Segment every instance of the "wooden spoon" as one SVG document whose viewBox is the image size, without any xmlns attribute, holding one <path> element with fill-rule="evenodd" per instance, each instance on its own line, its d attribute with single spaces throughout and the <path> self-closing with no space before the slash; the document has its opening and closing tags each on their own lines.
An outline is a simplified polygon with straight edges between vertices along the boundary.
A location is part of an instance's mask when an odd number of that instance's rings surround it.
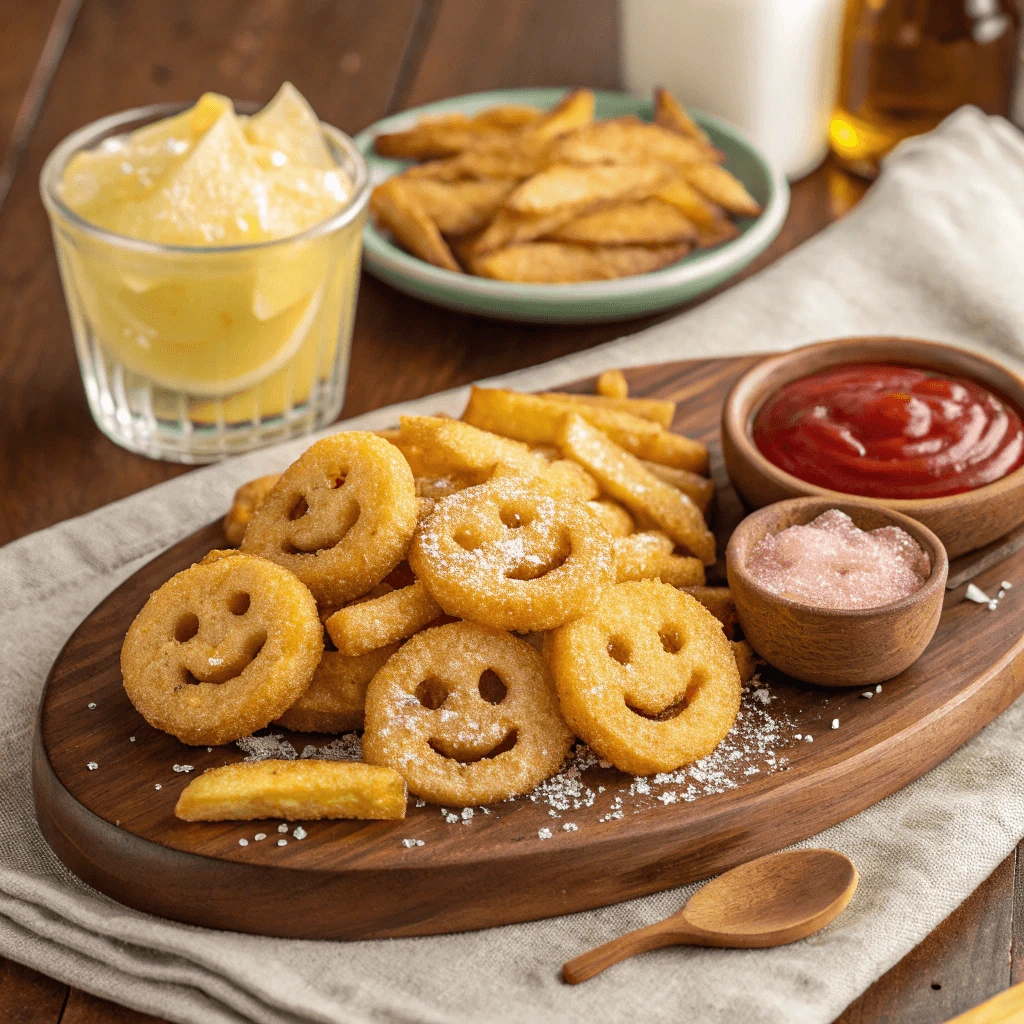
<svg viewBox="0 0 1024 1024">
<path fill-rule="evenodd" d="M 693 895 L 680 911 L 660 922 L 635 930 L 564 963 L 563 979 L 572 985 L 585 981 L 619 961 L 645 951 L 671 945 L 690 945 L 730 948 L 760 948 L 785 944 L 807 937 L 833 921 L 849 903 L 858 883 L 857 869 L 847 857 L 828 849 L 797 849 L 765 856 L 741 865 L 717 877 Z"/>
</svg>

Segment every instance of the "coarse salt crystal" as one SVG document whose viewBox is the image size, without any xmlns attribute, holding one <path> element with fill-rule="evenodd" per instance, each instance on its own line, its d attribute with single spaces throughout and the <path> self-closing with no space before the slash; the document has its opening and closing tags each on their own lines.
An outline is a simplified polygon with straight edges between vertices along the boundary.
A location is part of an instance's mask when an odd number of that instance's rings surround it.
<svg viewBox="0 0 1024 1024">
<path fill-rule="evenodd" d="M 87 705 L 88 709 L 94 709 L 98 706 L 95 702 L 91 702 Z"/>
<path fill-rule="evenodd" d="M 179 773 L 188 773 L 194 771 L 194 766 L 190 765 L 182 764 L 174 764 L 172 767 L 174 772 Z"/>
<path fill-rule="evenodd" d="M 806 742 L 811 743 L 813 742 L 813 736 L 809 734 L 808 734 L 804 737 Z"/>
<path fill-rule="evenodd" d="M 450 824 L 457 823 L 461 820 L 458 814 L 452 813 L 448 813 L 445 817 L 445 821 Z"/>
<path fill-rule="evenodd" d="M 866 691 L 861 694 L 861 698 L 870 699 L 873 697 L 873 693 L 870 691 Z"/>
<path fill-rule="evenodd" d="M 266 833 L 257 833 L 254 837 L 254 841 L 258 842 L 263 840 L 267 838 Z"/>
<path fill-rule="evenodd" d="M 965 598 L 975 603 L 984 604 L 990 603 L 990 599 L 988 595 L 973 583 L 970 583 L 965 592 Z"/>
<path fill-rule="evenodd" d="M 473 808 L 467 808 L 462 809 L 461 816 L 464 821 L 468 821 L 473 818 L 474 814 Z"/>
<path fill-rule="evenodd" d="M 799 734 L 795 734 L 795 739 L 798 740 L 802 740 L 803 738 L 803 734 L 797 733 Z"/>
<path fill-rule="evenodd" d="M 424 841 L 412 838 L 407 839 L 402 839 L 402 845 L 408 849 L 415 848 L 424 845 Z"/>
<path fill-rule="evenodd" d="M 136 743 L 136 737 L 133 735 L 129 737 L 130 742 L 134 743 L 135 741 Z"/>
<path fill-rule="evenodd" d="M 553 832 L 548 828 L 542 828 L 538 830 L 538 837 L 540 840 L 544 840 L 552 838 Z"/>
<path fill-rule="evenodd" d="M 289 830 L 289 826 L 287 823 L 283 823 L 278 826 L 277 832 L 282 833 L 287 833 Z"/>
<path fill-rule="evenodd" d="M 248 846 L 249 842 L 246 838 L 240 838 L 238 841 L 238 845 L 242 847 Z"/>
<path fill-rule="evenodd" d="M 759 688 L 753 692 L 753 698 L 765 705 L 769 704 L 772 698 L 769 692 L 766 688 Z"/>
<path fill-rule="evenodd" d="M 831 728 L 836 731 L 840 726 L 840 722 L 838 718 L 832 719 Z"/>
<path fill-rule="evenodd" d="M 420 808 L 426 806 L 426 801 L 421 798 L 416 798 L 414 805 L 415 807 Z"/>
<path fill-rule="evenodd" d="M 562 825 L 563 831 L 578 831 L 578 827 L 575 823 L 567 822 Z"/>
<path fill-rule="evenodd" d="M 97 762 L 91 761 L 87 763 L 87 770 L 92 771 L 97 770 L 99 766 Z"/>
<path fill-rule="evenodd" d="M 1012 589 L 1012 583 L 1008 581 L 1002 580 L 1000 585 L 1002 589 L 1007 590 Z"/>
<path fill-rule="evenodd" d="M 282 847 L 288 845 L 288 839 L 282 838 L 277 841 L 277 846 Z"/>
<path fill-rule="evenodd" d="M 307 834 L 306 830 L 301 826 L 296 826 L 292 833 L 294 838 L 297 840 L 301 840 L 305 838 Z"/>
<path fill-rule="evenodd" d="M 878 694 L 882 693 L 882 686 L 881 684 L 877 684 L 875 688 L 875 693 Z"/>
</svg>

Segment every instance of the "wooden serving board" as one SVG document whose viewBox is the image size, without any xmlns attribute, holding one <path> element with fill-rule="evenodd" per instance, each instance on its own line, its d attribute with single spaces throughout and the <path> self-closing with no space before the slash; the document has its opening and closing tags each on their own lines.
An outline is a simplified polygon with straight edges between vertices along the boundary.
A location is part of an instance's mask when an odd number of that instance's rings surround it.
<svg viewBox="0 0 1024 1024">
<path fill-rule="evenodd" d="M 963 599 L 963 589 L 949 592 L 936 636 L 920 662 L 868 699 L 860 691 L 827 690 L 795 682 L 768 668 L 746 695 L 738 726 L 709 761 L 665 779 L 638 780 L 598 764 L 562 777 L 531 798 L 499 803 L 464 819 L 461 808 L 411 807 L 405 822 L 305 822 L 306 838 L 279 835 L 277 822 L 185 823 L 172 815 L 177 797 L 193 774 L 174 771 L 174 765 L 191 764 L 195 772 L 243 758 L 236 746 L 191 748 L 145 724 L 124 695 L 118 662 L 124 632 L 153 589 L 224 541 L 215 523 L 166 551 L 119 587 L 78 627 L 53 666 L 42 699 L 34 748 L 34 789 L 40 828 L 62 861 L 87 883 L 129 906 L 196 925 L 280 936 L 353 939 L 411 936 L 474 929 L 558 915 L 617 902 L 700 879 L 799 840 L 849 817 L 924 774 L 981 729 L 1024 691 L 1024 551 L 984 571 L 974 582 L 993 594 L 1002 580 L 1017 581 L 994 612 Z M 718 444 L 718 416 L 727 389 L 754 359 L 666 364 L 627 373 L 635 394 L 678 399 L 676 428 L 710 443 L 718 491 L 716 518 L 720 549 L 743 512 L 724 475 Z M 321 747 L 333 738 L 274 730 L 301 752 L 306 745 Z"/>
</svg>

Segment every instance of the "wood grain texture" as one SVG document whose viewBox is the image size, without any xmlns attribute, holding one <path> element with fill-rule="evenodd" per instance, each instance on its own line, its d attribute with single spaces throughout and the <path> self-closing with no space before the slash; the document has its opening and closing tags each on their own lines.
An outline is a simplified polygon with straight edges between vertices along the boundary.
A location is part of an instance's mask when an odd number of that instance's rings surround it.
<svg viewBox="0 0 1024 1024">
<path fill-rule="evenodd" d="M 163 1024 L 159 1019 L 143 1012 L 127 1008 L 77 989 L 71 989 L 59 1024 Z"/>
<path fill-rule="evenodd" d="M 124 695 L 118 662 L 121 641 L 131 620 L 154 588 L 222 542 L 219 524 L 213 524 L 161 555 L 119 588 L 80 625 L 56 663 L 43 698 L 34 761 L 37 809 L 44 834 L 67 865 L 101 891 L 146 910 L 210 926 L 315 937 L 379 937 L 456 931 L 561 914 L 631 898 L 713 874 L 789 844 L 850 816 L 922 774 L 952 752 L 1024 690 L 1024 639 L 1013 625 L 1024 617 L 1024 587 L 1009 592 L 996 616 L 946 591 L 944 613 L 934 640 L 922 659 L 872 700 L 861 700 L 858 691 L 826 691 L 766 671 L 774 715 L 787 723 L 777 752 L 789 760 L 786 770 L 772 775 L 762 757 L 749 764 L 760 772 L 736 777 L 737 788 L 702 798 L 606 820 L 615 795 L 631 781 L 613 769 L 588 768 L 584 783 L 607 788 L 604 797 L 570 813 L 579 830 L 540 842 L 537 831 L 552 824 L 546 805 L 525 799 L 493 806 L 469 827 L 448 825 L 435 807 L 411 808 L 405 822 L 319 822 L 301 844 L 237 843 L 257 831 L 252 823 L 185 823 L 173 818 L 173 804 L 189 776 L 170 771 L 174 763 L 190 763 L 197 771 L 242 758 L 236 748 L 189 748 L 146 725 Z M 723 475 L 717 436 L 718 411 L 727 388 L 755 360 L 735 359 L 652 367 L 628 373 L 634 394 L 669 398 L 683 397 L 675 428 L 709 442 L 719 490 L 715 531 L 723 541 L 743 514 Z M 240 890 L 260 893 L 260 914 L 254 917 L 233 895 Z M 999 567 L 1007 574 L 1024 570 L 1024 554 Z M 297 750 L 328 737 L 291 735 Z M 410 836 L 427 845 L 410 851 L 400 841 Z M 813 744 L 794 739 L 812 733 Z"/>
<path fill-rule="evenodd" d="M 834 1024 L 941 1024 L 1006 988 L 1009 983 L 1015 858 L 1011 854 L 955 912 L 844 1011 Z"/>
<path fill-rule="evenodd" d="M 68 986 L 13 961 L 0 958 L 0 1020 L 7 1024 L 58 1024 L 68 995 Z"/>
</svg>

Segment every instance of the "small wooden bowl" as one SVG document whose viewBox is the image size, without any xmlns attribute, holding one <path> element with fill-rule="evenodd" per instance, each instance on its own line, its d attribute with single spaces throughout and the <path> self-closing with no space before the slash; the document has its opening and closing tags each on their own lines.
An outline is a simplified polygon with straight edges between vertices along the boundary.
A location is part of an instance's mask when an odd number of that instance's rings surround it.
<svg viewBox="0 0 1024 1024">
<path fill-rule="evenodd" d="M 756 511 L 742 521 L 732 535 L 727 548 L 728 580 L 745 636 L 757 652 L 770 663 L 796 679 L 827 686 L 862 686 L 890 679 L 909 667 L 924 651 L 938 627 L 948 569 L 948 556 L 938 536 L 915 520 L 864 499 L 806 497 L 779 502 Z M 805 525 L 823 512 L 834 507 L 848 514 L 859 528 L 867 530 L 889 525 L 900 526 L 921 545 L 931 559 L 931 573 L 919 591 L 897 602 L 873 608 L 852 610 L 825 610 L 775 595 L 756 582 L 746 569 L 749 553 L 762 538 L 793 525 Z"/>
<path fill-rule="evenodd" d="M 916 366 L 974 379 L 1024 409 L 1024 380 L 994 361 L 962 349 L 918 339 L 894 337 L 856 337 L 823 342 L 766 359 L 744 374 L 730 392 L 722 409 L 721 432 L 724 460 L 734 486 L 748 507 L 759 508 L 777 501 L 803 496 L 829 496 L 840 502 L 851 496 L 802 481 L 769 462 L 752 441 L 752 423 L 765 400 L 791 381 L 840 364 L 881 362 Z M 942 540 L 950 559 L 974 550 L 999 538 L 1024 521 L 1024 466 L 1000 480 L 961 494 L 925 499 L 866 499 L 907 515 L 931 529 Z"/>
</svg>

